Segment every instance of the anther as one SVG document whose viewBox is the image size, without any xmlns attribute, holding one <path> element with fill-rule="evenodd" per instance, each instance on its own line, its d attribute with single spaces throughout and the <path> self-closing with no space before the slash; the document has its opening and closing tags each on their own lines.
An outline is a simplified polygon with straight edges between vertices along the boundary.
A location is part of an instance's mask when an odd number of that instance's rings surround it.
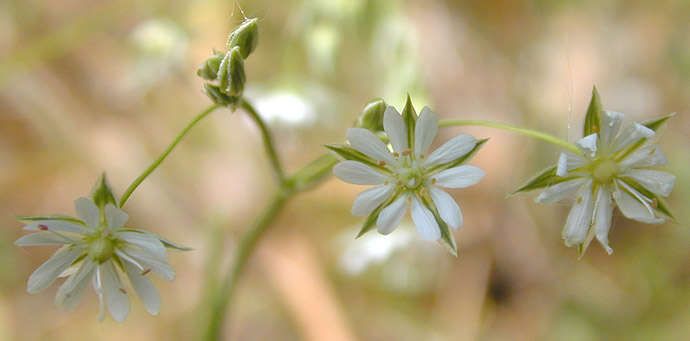
<svg viewBox="0 0 690 341">
<path fill-rule="evenodd" d="M 577 200 L 578 205 L 580 202 L 581 204 L 583 200 L 582 197 L 578 197 Z"/>
<path fill-rule="evenodd" d="M 150 273 L 151 271 L 151 269 L 149 268 L 147 269 L 146 269 L 140 273 L 143 277 L 144 276 Z"/>
<path fill-rule="evenodd" d="M 377 164 L 380 166 L 385 166 L 386 164 L 386 162 L 385 161 L 381 161 Z"/>
<path fill-rule="evenodd" d="M 123 293 L 123 294 L 127 294 L 127 291 L 123 288 L 119 288 L 119 291 Z"/>
<path fill-rule="evenodd" d="M 437 180 L 436 178 L 432 178 L 431 181 L 432 184 L 436 184 Z"/>
<path fill-rule="evenodd" d="M 50 229 L 45 225 L 41 224 L 37 226 L 39 227 L 38 228 L 41 230 L 46 231 Z"/>
<path fill-rule="evenodd" d="M 407 149 L 401 153 L 403 154 L 401 155 L 406 156 L 408 155 L 412 152 L 408 149 Z"/>
<path fill-rule="evenodd" d="M 394 151 L 393 156 L 397 158 L 398 157 L 401 155 L 397 152 L 395 152 Z"/>
<path fill-rule="evenodd" d="M 420 159 L 424 159 L 425 157 L 425 155 L 424 154 L 420 154 L 419 157 Z"/>
<path fill-rule="evenodd" d="M 651 203 L 652 207 L 654 208 L 658 208 L 658 205 L 659 203 L 657 199 L 654 199 Z"/>
</svg>

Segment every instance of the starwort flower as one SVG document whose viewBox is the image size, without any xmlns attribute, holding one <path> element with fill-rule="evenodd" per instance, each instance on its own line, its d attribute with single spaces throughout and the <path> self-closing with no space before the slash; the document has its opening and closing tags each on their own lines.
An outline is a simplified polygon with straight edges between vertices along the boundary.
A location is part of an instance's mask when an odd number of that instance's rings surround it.
<svg viewBox="0 0 690 341">
<path fill-rule="evenodd" d="M 90 281 L 99 298 L 100 304 L 99 321 L 104 319 L 104 302 L 113 318 L 119 322 L 124 321 L 130 309 L 128 292 L 121 278 L 120 272 L 126 274 L 132 286 L 149 313 L 156 315 L 160 310 L 160 295 L 147 276 L 151 271 L 167 280 L 174 280 L 175 272 L 168 263 L 166 246 L 183 250 L 187 248 L 176 245 L 149 232 L 124 227 L 129 216 L 113 204 L 114 198 L 108 189 L 103 190 L 103 185 L 94 192 L 94 199 L 80 198 L 75 201 L 75 209 L 79 218 L 63 216 L 19 217 L 28 222 L 23 229 L 34 232 L 18 239 L 15 244 L 21 246 L 61 245 L 60 249 L 47 261 L 37 268 L 28 279 L 27 288 L 28 293 L 36 293 L 49 287 L 58 277 L 68 277 L 58 290 L 55 299 L 55 304 L 65 311 L 73 309 L 81 299 Z M 103 177 L 101 184 L 107 186 Z"/>
<path fill-rule="evenodd" d="M 351 213 L 356 216 L 368 216 L 359 235 L 363 234 L 375 226 L 380 233 L 387 234 L 393 231 L 400 223 L 410 204 L 412 218 L 420 235 L 427 240 L 443 240 L 453 254 L 457 254 L 457 246 L 448 226 L 456 230 L 464 223 L 460 208 L 450 194 L 439 187 L 463 188 L 477 183 L 486 174 L 480 168 L 462 164 L 472 156 L 486 140 L 477 140 L 473 137 L 465 134 L 455 137 L 428 155 L 428 151 L 438 131 L 438 117 L 426 106 L 418 117 L 409 98 L 401 116 L 393 106 L 387 106 L 383 116 L 383 124 L 390 146 L 369 130 L 361 128 L 349 128 L 347 134 L 350 145 L 333 145 L 327 146 L 344 159 L 334 167 L 333 173 L 344 182 L 361 185 L 379 185 L 362 192 L 355 198 Z"/>
<path fill-rule="evenodd" d="M 611 225 L 613 209 L 617 206 L 625 217 L 645 223 L 656 224 L 664 222 L 666 218 L 672 216 L 661 197 L 667 197 L 671 192 L 675 179 L 674 175 L 656 168 L 667 164 L 663 153 L 655 141 L 656 131 L 671 115 L 647 123 L 623 122 L 624 114 L 601 109 L 598 93 L 595 88 L 585 121 L 585 137 L 574 143 L 583 154 L 579 155 L 567 152 L 561 154 L 556 166 L 548 169 L 518 191 L 547 187 L 535 200 L 540 203 L 551 204 L 574 196 L 575 200 L 566 221 L 562 234 L 566 246 L 577 246 L 579 253 L 583 255 L 589 244 L 595 237 L 610 255 L 613 249 L 609 246 L 608 235 Z"/>
</svg>

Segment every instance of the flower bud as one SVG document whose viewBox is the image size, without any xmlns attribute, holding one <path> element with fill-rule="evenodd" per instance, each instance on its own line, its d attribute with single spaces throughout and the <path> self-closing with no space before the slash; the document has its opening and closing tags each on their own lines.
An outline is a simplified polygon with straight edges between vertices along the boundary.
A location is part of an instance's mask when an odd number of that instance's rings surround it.
<svg viewBox="0 0 690 341">
<path fill-rule="evenodd" d="M 254 50 L 258 42 L 258 18 L 253 18 L 251 19 L 247 19 L 228 36 L 227 45 L 228 50 L 231 50 L 235 47 L 239 47 L 243 59 L 246 59 Z"/>
<path fill-rule="evenodd" d="M 213 56 L 209 57 L 204 63 L 200 65 L 197 71 L 197 75 L 202 78 L 209 81 L 214 80 L 217 78 L 218 71 L 222 60 L 224 56 L 223 53 L 215 52 Z"/>
<path fill-rule="evenodd" d="M 227 53 L 221 62 L 218 72 L 217 77 L 219 81 L 219 89 L 228 96 L 241 96 L 246 81 L 246 77 L 244 69 L 244 62 L 241 56 L 239 47 L 235 47 Z"/>
<path fill-rule="evenodd" d="M 239 97 L 235 97 L 229 96 L 222 92 L 219 87 L 211 84 L 206 83 L 204 86 L 204 91 L 211 100 L 215 103 L 227 106 L 228 105 L 235 105 Z"/>
<path fill-rule="evenodd" d="M 118 205 L 116 201 L 115 197 L 109 184 L 105 173 L 103 173 L 94 187 L 92 191 L 92 198 L 95 204 L 101 209 L 109 203 L 113 204 L 117 207 Z"/>
<path fill-rule="evenodd" d="M 384 100 L 379 98 L 372 101 L 367 104 L 364 108 L 361 114 L 356 123 L 356 127 L 364 128 L 375 132 L 379 131 L 383 131 L 383 117 L 387 106 Z"/>
</svg>

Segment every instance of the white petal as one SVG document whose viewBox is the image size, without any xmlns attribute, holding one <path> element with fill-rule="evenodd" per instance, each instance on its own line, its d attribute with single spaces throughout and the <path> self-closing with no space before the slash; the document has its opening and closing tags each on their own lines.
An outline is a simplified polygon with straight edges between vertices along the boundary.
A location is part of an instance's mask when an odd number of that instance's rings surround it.
<svg viewBox="0 0 690 341">
<path fill-rule="evenodd" d="M 54 255 L 35 270 L 30 276 L 27 283 L 27 292 L 32 293 L 38 292 L 50 286 L 61 273 L 71 266 L 74 261 L 83 253 L 82 249 L 74 247 L 63 247 L 57 251 Z"/>
<path fill-rule="evenodd" d="M 642 195 L 622 181 L 616 181 L 616 188 L 613 194 L 616 203 L 623 215 L 630 219 L 633 219 L 645 223 L 654 224 L 663 223 L 664 219 L 656 217 L 652 208 Z"/>
<path fill-rule="evenodd" d="M 78 216 L 85 222 L 87 226 L 97 229 L 100 225 L 100 213 L 98 208 L 95 204 L 91 199 L 84 198 L 80 198 L 74 201 L 75 206 L 75 210 Z"/>
<path fill-rule="evenodd" d="M 357 161 L 349 160 L 338 162 L 333 169 L 334 175 L 344 181 L 349 183 L 361 185 L 375 185 L 382 184 L 387 178 L 387 177 L 365 164 Z"/>
<path fill-rule="evenodd" d="M 118 322 L 123 322 L 126 318 L 129 312 L 130 307 L 128 297 L 117 272 L 111 261 L 107 261 L 100 265 L 100 271 L 102 284 L 106 305 L 112 317 Z"/>
<path fill-rule="evenodd" d="M 161 299 L 159 293 L 149 278 L 141 274 L 138 268 L 134 265 L 126 261 L 122 262 L 123 266 L 138 296 L 143 303 L 149 313 L 156 316 L 160 311 Z"/>
<path fill-rule="evenodd" d="M 39 221 L 34 221 L 26 225 L 23 229 L 26 230 L 36 231 L 43 230 L 51 230 L 57 232 L 65 232 L 72 233 L 87 234 L 93 232 L 93 231 L 86 227 L 82 225 L 75 223 L 67 221 L 61 220 L 41 220 Z"/>
<path fill-rule="evenodd" d="M 545 190 L 541 192 L 539 196 L 535 200 L 536 202 L 546 204 L 550 204 L 555 203 L 564 199 L 573 196 L 577 192 L 579 188 L 586 184 L 589 181 L 585 178 L 576 178 L 578 179 L 570 180 L 558 183 L 549 187 Z"/>
<path fill-rule="evenodd" d="M 104 302 L 103 291 L 101 277 L 101 272 L 98 266 L 95 271 L 95 275 L 93 276 L 92 285 L 98 297 L 99 303 L 99 311 L 98 320 L 102 322 L 105 317 L 105 313 Z"/>
<path fill-rule="evenodd" d="M 405 122 L 402 117 L 393 106 L 388 106 L 385 111 L 383 121 L 385 131 L 395 151 L 401 153 L 409 148 L 407 134 L 407 130 Z"/>
<path fill-rule="evenodd" d="M 598 134 L 594 133 L 583 138 L 579 140 L 575 143 L 578 148 L 582 151 L 584 155 L 590 158 L 594 157 L 597 152 L 597 146 Z"/>
<path fill-rule="evenodd" d="M 456 160 L 461 157 L 472 151 L 478 141 L 473 136 L 465 134 L 463 134 L 453 138 L 431 153 L 425 162 L 425 166 L 430 166 L 447 163 Z"/>
<path fill-rule="evenodd" d="M 580 244 L 584 242 L 592 222 L 593 207 L 592 190 L 592 182 L 588 181 L 580 190 L 567 218 L 566 224 L 562 234 L 562 236 L 565 241 L 566 246 L 570 246 Z"/>
<path fill-rule="evenodd" d="M 368 189 L 362 192 L 355 198 L 351 212 L 353 216 L 365 216 L 370 214 L 391 195 L 395 187 L 392 183 L 388 185 L 380 186 Z"/>
<path fill-rule="evenodd" d="M 125 246 L 115 251 L 118 256 L 125 258 L 130 257 L 146 268 L 151 270 L 155 273 L 167 280 L 173 280 L 175 276 L 175 273 L 171 266 L 166 262 L 159 259 L 154 255 L 141 249 L 136 248 L 129 246 Z M 122 257 L 123 252 L 126 256 Z"/>
<path fill-rule="evenodd" d="M 642 167 L 662 166 L 667 165 L 667 161 L 663 152 L 656 144 L 646 144 L 636 150 L 622 160 L 619 165 L 622 169 Z"/>
<path fill-rule="evenodd" d="M 635 143 L 644 138 L 650 138 L 654 136 L 655 132 L 651 129 L 643 125 L 636 122 L 632 122 L 625 126 L 625 127 L 614 141 L 614 146 L 613 150 L 618 151 L 626 147 Z"/>
<path fill-rule="evenodd" d="M 109 228 L 114 231 L 122 228 L 128 219 L 128 214 L 113 205 L 113 204 L 109 203 L 105 206 L 105 214 L 107 223 Z"/>
<path fill-rule="evenodd" d="M 463 225 L 463 217 L 459 206 L 450 194 L 443 190 L 433 186 L 428 186 L 427 189 L 428 189 L 433 202 L 436 207 L 441 218 L 452 228 L 457 229 Z"/>
<path fill-rule="evenodd" d="M 96 268 L 96 263 L 86 258 L 82 263 L 78 270 L 63 283 L 58 290 L 55 299 L 55 304 L 64 311 L 68 311 L 73 309 L 76 306 L 83 296 L 85 289 L 88 285 L 93 275 Z"/>
<path fill-rule="evenodd" d="M 388 234 L 394 230 L 400 223 L 405 214 L 407 207 L 407 201 L 409 196 L 406 194 L 402 195 L 386 207 L 382 209 L 377 219 L 377 230 L 382 234 Z"/>
<path fill-rule="evenodd" d="M 428 107 L 424 107 L 419 117 L 416 122 L 415 131 L 415 144 L 414 148 L 416 156 L 422 155 L 426 155 L 438 131 L 438 118 Z"/>
<path fill-rule="evenodd" d="M 366 155 L 378 161 L 384 161 L 389 164 L 395 164 L 396 162 L 393 156 L 380 138 L 367 129 L 361 128 L 349 128 L 347 132 L 347 137 L 352 147 Z"/>
<path fill-rule="evenodd" d="M 600 186 L 598 191 L 594 209 L 594 215 L 593 220 L 596 237 L 609 255 L 614 251 L 609 247 L 608 234 L 611 226 L 613 206 L 610 192 Z"/>
<path fill-rule="evenodd" d="M 167 252 L 164 245 L 160 241 L 159 239 L 152 235 L 144 233 L 129 231 L 123 231 L 116 233 L 116 237 L 130 244 L 135 245 L 144 249 L 153 255 L 155 255 L 159 260 L 167 262 L 168 259 Z"/>
<path fill-rule="evenodd" d="M 30 246 L 53 245 L 59 245 L 68 244 L 76 242 L 76 240 L 72 238 L 47 231 L 40 231 L 23 236 L 15 241 L 15 245 L 22 246 Z"/>
<path fill-rule="evenodd" d="M 464 188 L 476 184 L 485 176 L 485 172 L 479 167 L 468 165 L 462 165 L 460 166 L 451 168 L 443 171 L 433 177 L 436 181 L 435 185 L 451 188 Z"/>
<path fill-rule="evenodd" d="M 416 196 L 412 196 L 411 215 L 418 232 L 424 240 L 435 240 L 439 239 L 441 235 L 439 226 L 432 212 L 419 201 Z"/>
<path fill-rule="evenodd" d="M 666 197 L 671 193 L 676 179 L 675 175 L 662 171 L 643 169 L 632 169 L 621 174 L 624 176 L 630 177 L 646 189 L 655 194 Z"/>
<path fill-rule="evenodd" d="M 578 155 L 573 154 L 568 152 L 562 152 L 559 157 L 556 173 L 557 176 L 563 177 L 567 176 L 568 172 L 571 170 L 579 168 L 583 166 L 587 163 L 587 160 Z"/>
<path fill-rule="evenodd" d="M 611 111 L 605 110 L 601 116 L 600 129 L 600 136 L 601 142 L 603 146 L 608 146 L 612 144 L 618 132 L 624 116 L 622 113 Z"/>
</svg>

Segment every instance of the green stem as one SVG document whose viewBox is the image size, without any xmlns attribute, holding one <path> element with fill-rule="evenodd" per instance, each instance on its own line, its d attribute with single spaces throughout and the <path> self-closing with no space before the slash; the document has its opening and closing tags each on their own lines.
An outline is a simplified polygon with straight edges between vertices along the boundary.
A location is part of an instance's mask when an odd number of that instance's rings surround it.
<svg viewBox="0 0 690 341">
<path fill-rule="evenodd" d="M 531 137 L 556 145 L 579 155 L 583 153 L 573 144 L 552 135 L 541 132 L 509 125 L 504 123 L 480 120 L 444 120 L 439 123 L 439 127 L 462 126 L 481 126 L 505 130 L 514 132 Z"/>
<path fill-rule="evenodd" d="M 192 120 L 178 135 L 160 156 L 141 174 L 132 182 L 123 195 L 118 206 L 123 207 L 126 202 L 136 188 L 159 166 L 188 132 L 200 121 L 216 109 L 221 106 L 217 104 L 214 104 L 203 111 Z"/>
<path fill-rule="evenodd" d="M 273 141 L 272 136 L 267 126 L 254 107 L 249 102 L 242 98 L 239 106 L 245 110 L 258 126 L 260 130 L 265 150 L 278 181 L 281 183 L 285 181 L 285 175 Z"/>
</svg>

